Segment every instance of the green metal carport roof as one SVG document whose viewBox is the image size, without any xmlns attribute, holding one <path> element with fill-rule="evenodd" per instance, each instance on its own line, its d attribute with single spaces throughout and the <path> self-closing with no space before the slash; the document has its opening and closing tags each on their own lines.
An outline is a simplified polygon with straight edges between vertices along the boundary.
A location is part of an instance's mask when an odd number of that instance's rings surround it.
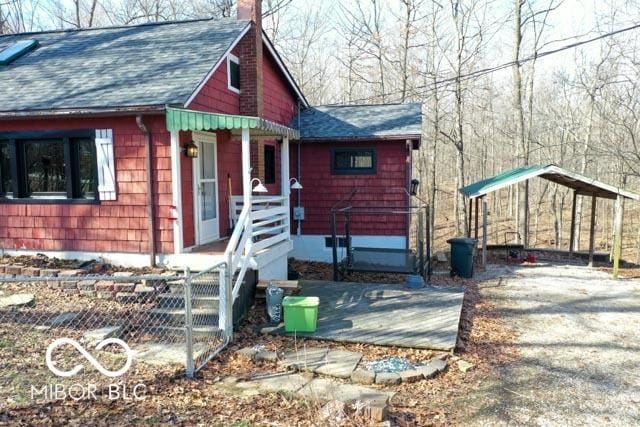
<svg viewBox="0 0 640 427">
<path fill-rule="evenodd" d="M 619 195 L 625 198 L 635 200 L 640 200 L 640 195 L 616 187 L 579 174 L 567 170 L 552 164 L 544 166 L 529 166 L 521 167 L 506 171 L 494 176 L 474 183 L 464 187 L 459 190 L 463 195 L 471 199 L 481 197 L 487 194 L 532 178 L 539 177 L 559 184 L 574 189 L 576 194 L 589 196 L 593 195 L 604 198 L 614 199 Z"/>
</svg>

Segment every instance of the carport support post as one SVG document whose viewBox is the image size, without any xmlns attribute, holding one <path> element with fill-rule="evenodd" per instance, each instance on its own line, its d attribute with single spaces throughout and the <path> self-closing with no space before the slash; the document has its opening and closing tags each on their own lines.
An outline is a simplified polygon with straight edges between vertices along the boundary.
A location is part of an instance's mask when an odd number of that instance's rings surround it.
<svg viewBox="0 0 640 427">
<path fill-rule="evenodd" d="M 483 198 L 479 199 L 477 199 L 475 205 L 475 226 L 474 237 L 477 242 L 479 235 L 479 203 L 482 199 L 483 202 Z"/>
<path fill-rule="evenodd" d="M 573 200 L 571 216 L 570 241 L 569 239 L 569 252 L 570 256 L 573 255 L 574 249 L 574 244 L 576 228 L 576 219 L 577 201 L 578 195 L 575 189 L 573 195 Z"/>
<path fill-rule="evenodd" d="M 482 266 L 486 268 L 487 258 L 487 232 L 488 226 L 487 222 L 488 212 L 488 206 L 486 201 L 483 197 L 482 201 L 483 203 L 483 225 L 482 223 L 483 228 L 482 249 Z"/>
<path fill-rule="evenodd" d="M 613 262 L 613 278 L 618 278 L 619 268 L 621 253 L 622 237 L 623 221 L 624 199 L 622 196 L 618 195 L 617 198 L 617 203 L 615 203 L 614 235 Z"/>
<path fill-rule="evenodd" d="M 591 212 L 590 229 L 589 252 L 589 267 L 593 267 L 594 254 L 595 234 L 596 205 L 597 199 L 596 195 L 594 193 L 591 198 Z"/>
<path fill-rule="evenodd" d="M 474 199 L 470 197 L 469 202 L 469 212 L 468 216 L 467 233 L 467 237 L 471 237 L 472 222 L 473 204 Z"/>
</svg>

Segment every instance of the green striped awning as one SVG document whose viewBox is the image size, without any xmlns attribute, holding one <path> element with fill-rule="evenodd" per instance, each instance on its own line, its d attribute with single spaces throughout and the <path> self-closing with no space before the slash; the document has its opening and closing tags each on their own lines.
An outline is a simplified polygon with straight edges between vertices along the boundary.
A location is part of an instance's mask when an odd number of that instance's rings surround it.
<svg viewBox="0 0 640 427">
<path fill-rule="evenodd" d="M 299 131 L 283 125 L 257 117 L 234 115 L 210 113 L 178 108 L 167 107 L 166 112 L 166 122 L 168 131 L 203 131 L 224 130 L 239 131 L 237 130 L 247 129 L 251 130 L 251 136 L 278 137 L 288 137 L 291 139 L 299 139 Z"/>
</svg>

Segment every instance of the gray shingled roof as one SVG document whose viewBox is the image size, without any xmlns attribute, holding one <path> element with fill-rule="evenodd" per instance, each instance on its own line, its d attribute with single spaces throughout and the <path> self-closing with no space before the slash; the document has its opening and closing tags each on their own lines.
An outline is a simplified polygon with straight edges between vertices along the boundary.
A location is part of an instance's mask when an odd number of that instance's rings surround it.
<svg viewBox="0 0 640 427">
<path fill-rule="evenodd" d="M 215 64 L 250 23 L 233 19 L 213 20 L 201 20 L 111 28 L 49 32 L 0 36 L 0 49 L 22 39 L 35 39 L 39 41 L 39 47 L 5 67 L 0 67 L 0 112 L 18 112 L 40 110 L 122 107 L 172 104 L 183 105 Z"/>
<path fill-rule="evenodd" d="M 361 139 L 400 136 L 420 136 L 422 124 L 421 103 L 410 103 L 408 104 L 355 105 L 343 106 L 323 106 L 311 107 L 304 110 L 292 121 L 291 126 L 300 130 L 301 139 Z"/>
</svg>

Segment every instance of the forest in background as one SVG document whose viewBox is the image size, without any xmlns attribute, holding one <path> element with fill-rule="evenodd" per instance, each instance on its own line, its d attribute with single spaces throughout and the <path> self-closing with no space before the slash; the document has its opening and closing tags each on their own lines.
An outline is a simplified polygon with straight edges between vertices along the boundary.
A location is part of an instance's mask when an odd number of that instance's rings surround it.
<svg viewBox="0 0 640 427">
<path fill-rule="evenodd" d="M 466 232 L 467 205 L 456 188 L 514 167 L 552 163 L 614 185 L 636 191 L 640 175 L 640 49 L 640 2 L 617 0 L 586 2 L 566 0 L 314 0 L 263 0 L 264 26 L 312 105 L 423 102 L 423 143 L 414 163 L 415 175 L 421 181 L 420 195 L 431 204 L 436 249 L 444 249 L 446 238 Z M 235 16 L 233 0 L 196 0 L 189 3 L 175 0 L 0 0 L 0 34 L 66 28 L 83 28 L 209 17 Z M 488 196 L 490 215 L 489 237 L 492 242 L 503 243 L 519 232 L 525 244 L 567 249 L 572 192 L 564 187 L 538 179 Z M 640 205 L 629 201 L 625 208 L 623 258 L 640 262 Z M 613 202 L 598 199 L 596 250 L 610 251 L 612 236 Z M 591 198 L 578 198 L 579 248 L 586 249 Z"/>
</svg>

